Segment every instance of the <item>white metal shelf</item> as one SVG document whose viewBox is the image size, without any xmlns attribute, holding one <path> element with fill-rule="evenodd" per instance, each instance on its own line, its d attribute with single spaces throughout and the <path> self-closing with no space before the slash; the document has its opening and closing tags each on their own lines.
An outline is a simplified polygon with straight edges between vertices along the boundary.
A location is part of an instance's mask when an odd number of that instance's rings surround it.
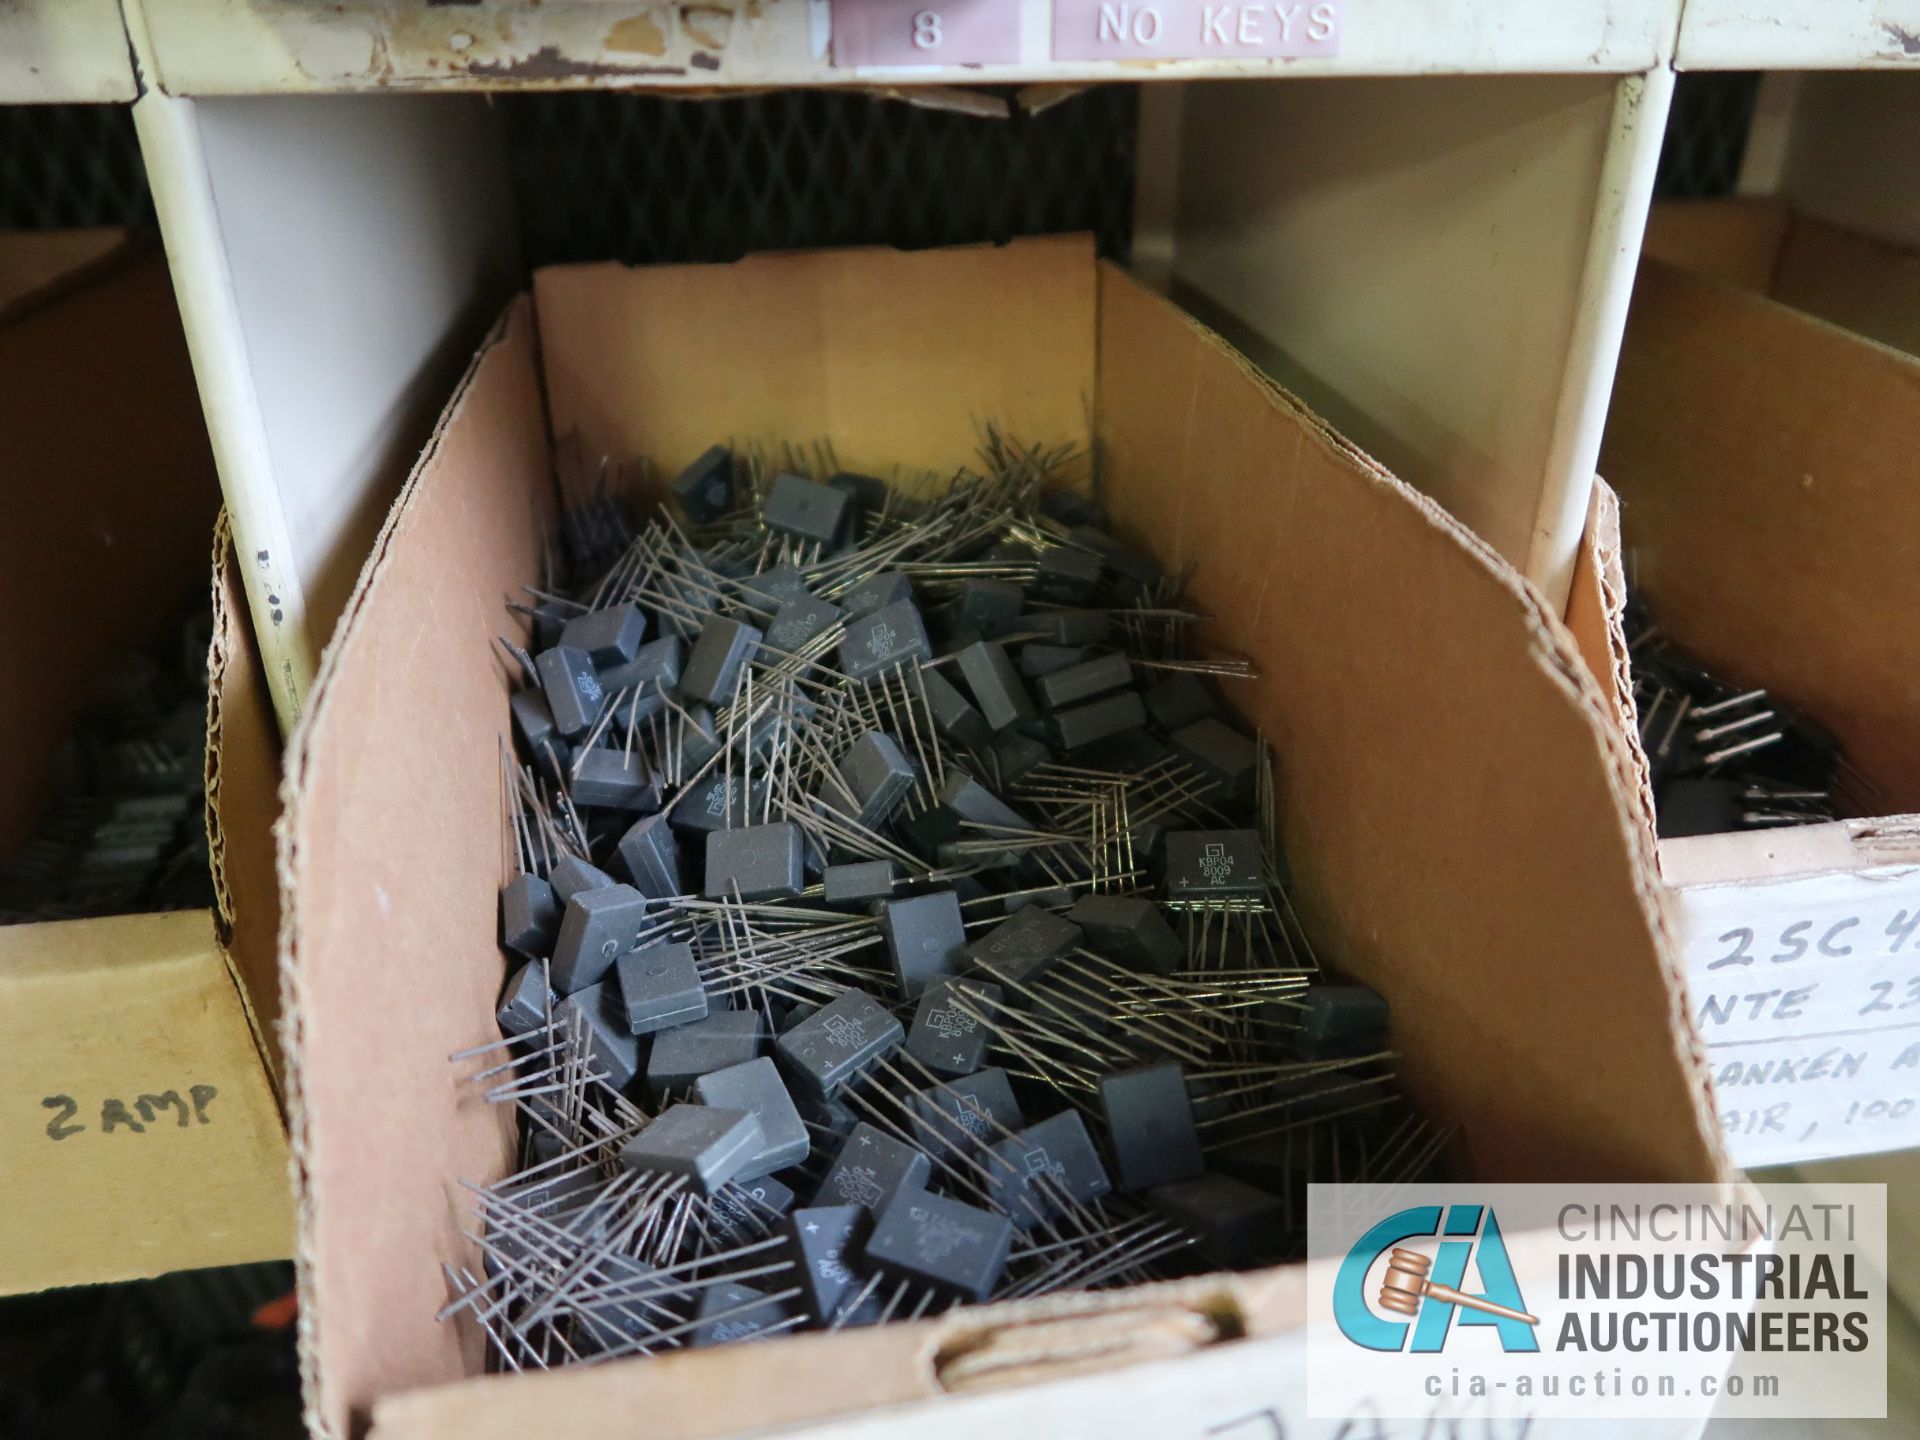
<svg viewBox="0 0 1920 1440">
<path fill-rule="evenodd" d="M 1920 68 L 1920 0 L 1686 0 L 1674 60 L 1680 69 L 1779 70 Z"/>
<path fill-rule="evenodd" d="M 172 94 L 196 96 L 390 89 L 527 90 L 873 83 L 959 83 L 1218 78 L 1235 76 L 1646 71 L 1670 53 L 1681 0 L 1344 0 L 1340 49 L 1334 57 L 1285 60 L 1210 59 L 1056 63 L 1051 59 L 1054 0 L 1003 0 L 1019 12 L 1018 64 L 848 69 L 829 63 L 830 0 L 711 0 L 695 7 L 599 0 L 482 0 L 478 4 L 424 5 L 417 0 L 349 0 L 322 6 L 303 0 L 124 0 L 143 13 L 151 41 L 151 82 Z M 1199 29 L 1199 0 L 1133 0 L 1132 9 L 1153 4 L 1173 24 Z"/>
<path fill-rule="evenodd" d="M 0 4 L 0 104 L 131 102 L 138 93 L 118 0 L 7 0 Z"/>
</svg>

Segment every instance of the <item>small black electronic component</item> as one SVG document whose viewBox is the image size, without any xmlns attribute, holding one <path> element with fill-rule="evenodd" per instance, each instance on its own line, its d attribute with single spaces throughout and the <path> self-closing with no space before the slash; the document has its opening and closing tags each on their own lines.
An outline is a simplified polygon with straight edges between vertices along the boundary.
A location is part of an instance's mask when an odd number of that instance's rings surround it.
<svg viewBox="0 0 1920 1440">
<path fill-rule="evenodd" d="M 737 1176 L 741 1170 L 763 1147 L 760 1123 L 751 1112 L 683 1103 L 670 1106 L 621 1149 L 621 1163 L 629 1169 L 686 1178 L 695 1194 L 710 1195 Z"/>
<path fill-rule="evenodd" d="M 982 1070 L 913 1092 L 908 1098 L 915 1139 L 930 1157 L 966 1156 L 1010 1137 L 1024 1127 L 1025 1121 L 1006 1071 L 997 1067 Z"/>
<path fill-rule="evenodd" d="M 796 653 L 844 618 L 845 612 L 833 603 L 810 595 L 790 599 L 776 611 L 766 631 L 766 642 L 773 650 L 787 654 Z"/>
<path fill-rule="evenodd" d="M 757 614 L 770 617 L 791 601 L 803 598 L 809 594 L 804 573 L 795 565 L 783 564 L 759 573 L 743 577 L 739 583 L 751 609 Z"/>
<path fill-rule="evenodd" d="M 815 1205 L 858 1204 L 877 1214 L 902 1187 L 924 1187 L 931 1173 L 931 1161 L 925 1153 L 864 1121 L 856 1124 L 824 1176 L 814 1201 Z"/>
<path fill-rule="evenodd" d="M 591 656 L 585 651 L 562 645 L 557 645 L 542 652 L 535 660 L 535 668 L 557 732 L 569 741 L 585 735 L 599 718 L 606 694 Z"/>
<path fill-rule="evenodd" d="M 949 889 L 918 896 L 884 901 L 880 907 L 879 920 L 902 996 L 911 999 L 921 996 L 930 985 L 957 974 L 963 952 L 967 949 L 965 928 L 957 895 Z"/>
<path fill-rule="evenodd" d="M 1138 1191 L 1197 1177 L 1206 1169 L 1183 1070 L 1177 1063 L 1166 1062 L 1110 1074 L 1100 1080 L 1101 1104 L 1114 1159 L 1118 1187 L 1124 1191 Z"/>
<path fill-rule="evenodd" d="M 846 624 L 838 650 L 841 672 L 855 681 L 866 680 L 902 664 L 932 659 L 932 649 L 921 613 L 911 600 L 900 600 L 876 609 Z"/>
<path fill-rule="evenodd" d="M 725 616 L 715 616 L 704 625 L 689 654 L 679 685 L 680 692 L 686 698 L 713 704 L 730 703 L 743 667 L 758 651 L 763 635 L 757 627 Z"/>
<path fill-rule="evenodd" d="M 554 863 L 548 873 L 548 882 L 558 903 L 563 907 L 577 894 L 613 886 L 616 882 L 613 877 L 579 856 L 569 854 Z"/>
<path fill-rule="evenodd" d="M 961 675 L 990 730 L 997 732 L 1005 730 L 1019 721 L 1036 718 L 1037 712 L 1004 646 L 994 641 L 984 640 L 965 646 L 955 657 Z"/>
<path fill-rule="evenodd" d="M 976 1301 L 987 1299 L 998 1282 L 1010 1255 L 1014 1227 L 1007 1217 L 920 1189 L 903 1189 L 880 1213 L 864 1249 L 867 1261 L 885 1274 L 935 1287 L 937 1291 Z"/>
<path fill-rule="evenodd" d="M 829 550 L 841 543 L 851 516 L 852 498 L 846 491 L 810 481 L 789 472 L 775 475 L 762 506 L 762 516 L 769 530 Z"/>
<path fill-rule="evenodd" d="M 625 603 L 579 614 L 566 623 L 559 641 L 560 646 L 585 651 L 598 671 L 634 660 L 645 637 L 647 626 L 646 616 L 633 604 Z"/>
<path fill-rule="evenodd" d="M 873 1222 L 872 1212 L 863 1204 L 803 1206 L 788 1215 L 787 1231 L 807 1310 L 816 1322 L 824 1325 L 843 1320 L 850 1303 L 857 1300 L 865 1275 L 864 1242 Z"/>
<path fill-rule="evenodd" d="M 629 1031 L 636 1036 L 685 1025 L 706 1017 L 710 1004 L 690 946 L 663 942 L 621 956 L 615 968 Z"/>
<path fill-rule="evenodd" d="M 688 518 L 697 523 L 709 523 L 720 518 L 731 507 L 733 500 L 733 457 L 727 446 L 712 446 L 684 469 L 669 488 Z"/>
<path fill-rule="evenodd" d="M 684 1092 L 702 1076 L 743 1064 L 764 1054 L 767 1041 L 764 1018 L 755 1010 L 718 1010 L 701 1019 L 656 1032 L 646 1067 L 647 1090 L 655 1099 Z"/>
<path fill-rule="evenodd" d="M 1042 642 L 1059 646 L 1080 647 L 1105 644 L 1110 635 L 1111 621 L 1107 611 L 1068 608 L 1040 611 L 1030 611 L 1021 617 L 1019 633 L 1032 635 Z"/>
<path fill-rule="evenodd" d="M 1049 731 L 1054 742 L 1063 750 L 1076 751 L 1144 725 L 1147 717 L 1141 697 L 1128 689 L 1070 709 L 1056 711 L 1049 718 Z"/>
<path fill-rule="evenodd" d="M 917 776 L 916 769 L 893 737 L 881 731 L 869 730 L 857 739 L 838 763 L 839 773 L 859 804 L 856 818 L 861 825 L 874 828 L 890 820 L 913 789 Z"/>
<path fill-rule="evenodd" d="M 1100 557 L 1076 547 L 1055 545 L 1042 549 L 1036 559 L 1036 595 L 1041 599 L 1069 606 L 1085 605 L 1091 598 L 1101 579 L 1102 565 Z"/>
<path fill-rule="evenodd" d="M 510 976 L 496 1011 L 496 1017 L 504 1036 L 521 1037 L 548 1025 L 548 1012 L 552 997 L 543 972 L 545 967 L 537 960 L 530 960 Z"/>
<path fill-rule="evenodd" d="M 1020 985 L 1031 983 L 1045 973 L 1061 956 L 1081 943 L 1084 934 L 1077 924 L 1038 905 L 1025 906 L 965 948 L 966 959 L 973 970 L 994 980 Z"/>
<path fill-rule="evenodd" d="M 1145 897 L 1091 894 L 1079 896 L 1067 916 L 1084 931 L 1088 948 L 1127 967 L 1162 976 L 1170 976 L 1185 962 L 1185 948 L 1157 905 Z"/>
<path fill-rule="evenodd" d="M 607 1085 L 618 1091 L 625 1091 L 639 1078 L 641 1065 L 639 1040 L 627 1029 L 623 1007 L 616 984 L 604 981 L 568 995 L 556 1007 L 556 1019 L 584 1037 L 589 1060 Z"/>
<path fill-rule="evenodd" d="M 637 754 L 596 746 L 580 751 L 570 764 L 571 796 L 576 806 L 643 812 L 658 811 L 662 798 L 659 777 Z"/>
<path fill-rule="evenodd" d="M 1205 780 L 1202 797 L 1218 796 L 1231 803 L 1251 801 L 1260 752 L 1254 742 L 1217 719 L 1198 720 L 1169 735 L 1169 745 L 1176 756 L 1194 767 Z"/>
<path fill-rule="evenodd" d="M 1016 630 L 1024 606 L 1024 595 L 1019 587 L 1003 580 L 975 577 L 961 582 L 954 604 L 954 624 L 960 631 L 987 639 L 993 639 Z"/>
<path fill-rule="evenodd" d="M 1266 893 L 1260 839 L 1257 831 L 1247 830 L 1172 831 L 1165 836 L 1166 898 L 1170 901 L 1192 904 L 1261 898 Z"/>
<path fill-rule="evenodd" d="M 702 1075 L 692 1083 L 696 1101 L 715 1108 L 751 1111 L 759 1121 L 762 1132 L 761 1152 L 743 1167 L 736 1178 L 742 1182 L 755 1180 L 804 1161 L 810 1151 L 809 1133 L 771 1057 L 760 1057 Z"/>
<path fill-rule="evenodd" d="M 860 907 L 892 897 L 896 882 L 896 868 L 894 862 L 885 859 L 828 865 L 822 874 L 822 899 L 831 907 Z"/>
<path fill-rule="evenodd" d="M 670 823 L 688 831 L 712 834 L 733 826 L 744 826 L 763 809 L 764 782 L 756 779 L 750 783 L 739 775 L 729 775 L 717 770 L 689 787 L 669 813 Z"/>
<path fill-rule="evenodd" d="M 601 669 L 600 676 L 603 686 L 610 694 L 643 687 L 650 698 L 657 698 L 678 686 L 683 664 L 684 644 L 680 638 L 669 635 L 641 645 L 632 657 L 625 662 Z M 628 713 L 628 706 L 622 705 L 620 712 L 623 717 Z"/>
<path fill-rule="evenodd" d="M 816 1098 L 824 1098 L 867 1065 L 891 1052 L 904 1039 L 904 1025 L 865 991 L 849 990 L 778 1038 L 775 1051 L 797 1083 Z"/>
<path fill-rule="evenodd" d="M 551 982 L 560 993 L 570 993 L 600 982 L 620 957 L 633 950 L 645 922 L 647 901 L 635 888 L 618 883 L 576 893 L 566 903 L 552 958 Z"/>
<path fill-rule="evenodd" d="M 984 715 L 957 688 L 938 671 L 929 669 L 921 672 L 921 683 L 924 687 L 930 715 L 937 734 L 963 747 L 972 748 L 984 745 L 993 737 Z"/>
<path fill-rule="evenodd" d="M 805 888 L 800 829 L 795 823 L 784 822 L 715 830 L 708 838 L 704 895 L 711 900 L 738 899 L 748 903 L 795 897 Z"/>
<path fill-rule="evenodd" d="M 972 1074 L 982 1066 L 991 1037 L 980 1017 L 989 1016 L 1004 994 L 998 986 L 979 980 L 949 979 L 930 986 L 922 994 L 905 1041 L 905 1052 L 938 1076 L 951 1079 Z"/>
<path fill-rule="evenodd" d="M 1022 646 L 1017 662 L 1021 675 L 1035 681 L 1086 662 L 1089 657 L 1086 647 L 1033 642 Z"/>
<path fill-rule="evenodd" d="M 1023 1229 L 1062 1213 L 1069 1205 L 1084 1205 L 1111 1192 L 1111 1183 L 1080 1114 L 1068 1109 L 991 1146 L 988 1167 L 990 1193 L 1001 1209 Z"/>
<path fill-rule="evenodd" d="M 1219 717 L 1219 708 L 1203 680 L 1197 675 L 1178 672 L 1146 689 L 1143 699 L 1150 718 L 1161 733 L 1169 735 L 1201 720 Z"/>
<path fill-rule="evenodd" d="M 1192 1179 L 1171 1183 L 1148 1192 L 1149 1205 L 1189 1233 L 1198 1237 L 1201 1251 L 1212 1263 L 1242 1267 L 1274 1254 L 1273 1238 L 1283 1233 L 1287 1207 L 1279 1198 L 1228 1175 L 1210 1171 Z"/>
<path fill-rule="evenodd" d="M 679 848 L 666 815 L 656 814 L 640 819 L 626 831 L 617 844 L 616 851 L 637 890 L 652 899 L 663 899 L 683 894 L 679 862 Z"/>
<path fill-rule="evenodd" d="M 1035 681 L 1034 692 L 1040 704 L 1048 710 L 1060 710 L 1079 705 L 1112 691 L 1130 686 L 1133 681 L 1132 665 L 1125 654 L 1111 652 L 1047 674 Z"/>
<path fill-rule="evenodd" d="M 507 883 L 500 892 L 500 938 L 503 946 L 530 958 L 550 954 L 561 920 L 561 908 L 547 879 L 524 872 Z"/>
<path fill-rule="evenodd" d="M 1310 987 L 1302 997 L 1303 1010 L 1300 1033 L 1300 1049 L 1303 1057 L 1315 1059 L 1363 1054 L 1385 1049 L 1389 1009 L 1386 999 L 1369 987 L 1357 985 L 1321 985 Z"/>
<path fill-rule="evenodd" d="M 913 600 L 913 592 L 911 584 L 907 577 L 897 572 L 881 571 L 862 581 L 840 596 L 838 602 L 849 618 L 860 617 L 896 603 Z"/>
<path fill-rule="evenodd" d="M 751 1286 L 731 1281 L 718 1281 L 703 1288 L 695 1317 L 696 1323 L 689 1342 L 692 1348 L 703 1348 L 721 1344 L 748 1341 L 782 1333 L 799 1318 L 788 1301 Z"/>
</svg>

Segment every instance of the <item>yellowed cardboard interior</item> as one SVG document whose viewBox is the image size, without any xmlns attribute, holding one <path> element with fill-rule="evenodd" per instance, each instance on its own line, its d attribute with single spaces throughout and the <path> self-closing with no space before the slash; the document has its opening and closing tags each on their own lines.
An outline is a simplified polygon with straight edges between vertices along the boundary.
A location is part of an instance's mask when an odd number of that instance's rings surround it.
<svg viewBox="0 0 1920 1440">
<path fill-rule="evenodd" d="M 1920 433 L 1920 359 L 1870 341 L 1770 297 L 1651 258 L 1640 267 L 1601 463 L 1623 504 L 1622 527 L 1633 583 L 1671 639 L 1738 684 L 1764 687 L 1831 730 L 1876 790 L 1870 814 L 1920 811 L 1920 630 L 1920 487 L 1914 486 L 1914 437 Z"/>
<path fill-rule="evenodd" d="M 1353 450 L 1210 334 L 1073 237 L 957 251 L 789 253 L 730 266 L 546 270 L 489 338 L 395 508 L 355 593 L 291 749 L 281 850 L 287 1060 L 299 1207 L 303 1366 L 310 1423 L 327 1435 L 358 1434 L 385 1398 L 381 1435 L 507 1435 L 592 1415 L 642 1415 L 658 1440 L 733 1433 L 938 1394 L 930 1357 L 965 1328 L 998 1325 L 999 1310 L 957 1312 L 941 1322 L 759 1344 L 407 1395 L 481 1372 L 478 1334 L 431 1319 L 445 1298 L 440 1262 L 473 1265 L 460 1180 L 488 1181 L 509 1163 L 510 1118 L 458 1083 L 446 1055 L 494 1036 L 496 892 L 507 863 L 496 756 L 509 686 L 495 647 L 506 597 L 537 575 L 541 525 L 554 500 L 548 426 L 618 460 L 649 455 L 666 475 L 717 438 L 764 446 L 828 436 L 844 466 L 949 472 L 971 460 L 984 421 L 1040 442 L 1097 438 L 1100 483 L 1121 533 L 1172 568 L 1198 562 L 1191 594 L 1217 648 L 1251 657 L 1261 674 L 1231 697 L 1276 750 L 1280 822 L 1320 957 L 1389 995 L 1407 1085 L 1485 1179 L 1709 1180 L 1725 1170 L 1661 921 L 1631 753 L 1571 634 L 1524 583 L 1449 517 Z M 1298 1323 L 1299 1284 L 1287 1270 L 1206 1282 L 1264 1331 Z"/>
<path fill-rule="evenodd" d="M 281 1257 L 292 1247 L 285 1133 L 239 975 L 273 994 L 275 889 L 269 867 L 278 749 L 222 528 L 213 571 L 217 641 L 211 661 L 209 769 L 221 775 L 211 832 L 221 909 L 0 927 L 0 1088 L 10 1120 L 0 1128 L 0 1166 L 7 1202 L 0 1228 L 0 1293 L 133 1278 L 170 1270 Z M 9 467 L 9 524 L 0 528 L 0 599 L 20 622 L 0 628 L 0 663 L 15 680 L 0 698 L 0 732 L 9 783 L 0 787 L 0 854 L 25 841 L 46 815 L 59 746 L 94 695 L 99 669 L 124 649 L 168 636 L 209 582 L 208 539 L 218 508 L 217 484 L 164 263 L 111 233 L 0 238 L 0 275 L 33 277 L 0 319 L 0 451 Z"/>
</svg>

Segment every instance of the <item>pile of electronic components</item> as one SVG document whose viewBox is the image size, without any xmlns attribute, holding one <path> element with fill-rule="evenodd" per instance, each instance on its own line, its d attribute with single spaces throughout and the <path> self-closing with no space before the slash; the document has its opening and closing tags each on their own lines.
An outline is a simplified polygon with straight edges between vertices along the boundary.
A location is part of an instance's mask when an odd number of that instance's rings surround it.
<svg viewBox="0 0 1920 1440">
<path fill-rule="evenodd" d="M 1300 1256 L 1309 1180 L 1404 1179 L 1430 1174 L 1445 1146 L 1396 1091 L 1382 997 L 1323 977 L 1288 901 L 1268 754 L 1216 695 L 1250 667 L 1197 654 L 1181 581 L 1107 532 L 1099 505 L 1053 482 L 1077 457 L 989 438 L 978 471 L 910 487 L 787 457 L 781 467 L 716 446 L 671 485 L 672 505 L 640 525 L 603 489 L 568 509 L 551 582 L 517 606 L 528 635 L 502 643 L 519 675 L 501 767 L 517 865 L 500 893 L 501 938 L 514 963 L 498 1012 L 504 1040 L 453 1057 L 522 1118 L 522 1168 L 477 1191 L 478 1270 L 448 1265 L 452 1315 L 472 1317 L 512 1369 L 923 1316 L 954 1304 L 1103 1287 Z"/>
<path fill-rule="evenodd" d="M 1758 688 L 1743 689 L 1713 673 L 1665 637 L 1642 603 L 1630 602 L 1626 621 L 1641 742 L 1650 766 L 1660 836 L 1675 837 L 1819 823 L 1866 803 L 1860 792 L 1871 788 L 1848 766 L 1836 740 L 1811 718 Z"/>
<path fill-rule="evenodd" d="M 60 752 L 58 799 L 48 819 L 27 846 L 0 865 L 0 924 L 206 907 L 214 904 L 203 801 L 210 613 L 202 609 L 153 651 L 121 655 L 100 677 L 100 693 Z"/>
</svg>

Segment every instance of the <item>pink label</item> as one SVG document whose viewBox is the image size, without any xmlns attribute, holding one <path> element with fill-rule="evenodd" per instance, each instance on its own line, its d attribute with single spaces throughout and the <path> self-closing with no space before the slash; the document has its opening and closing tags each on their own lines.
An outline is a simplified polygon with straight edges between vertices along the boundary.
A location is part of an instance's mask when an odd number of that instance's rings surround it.
<svg viewBox="0 0 1920 1440">
<path fill-rule="evenodd" d="M 1329 57 L 1339 54 L 1345 0 L 1270 0 L 1265 5 L 1227 0 L 1150 0 L 1146 3 L 1115 0 L 1054 0 L 1053 57 L 1055 61 L 1092 61 L 1138 59 L 1207 59 Z"/>
<path fill-rule="evenodd" d="M 1020 57 L 1020 0 L 831 0 L 831 55 L 834 66 L 944 66 L 1016 63 Z"/>
</svg>

